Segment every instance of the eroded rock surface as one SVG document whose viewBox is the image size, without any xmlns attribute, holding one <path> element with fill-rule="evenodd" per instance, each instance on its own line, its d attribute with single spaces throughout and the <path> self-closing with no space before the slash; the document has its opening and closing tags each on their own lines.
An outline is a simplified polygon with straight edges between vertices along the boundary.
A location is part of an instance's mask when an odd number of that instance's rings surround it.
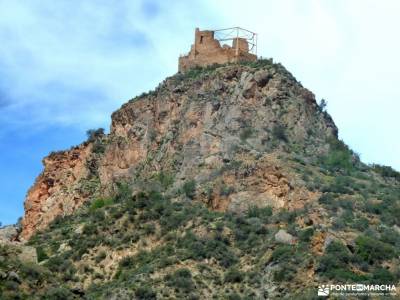
<svg viewBox="0 0 400 300">
<path fill-rule="evenodd" d="M 241 65 L 228 65 L 196 74 L 176 75 L 166 79 L 155 91 L 131 100 L 113 113 L 110 134 L 94 142 L 87 142 L 70 150 L 53 154 L 44 159 L 44 170 L 30 190 L 25 203 L 22 237 L 27 239 L 37 230 L 46 227 L 56 216 L 70 214 L 86 201 L 98 194 L 111 192 L 113 183 L 123 180 L 133 183 L 142 181 L 160 172 L 169 174 L 175 179 L 171 190 L 177 190 L 187 181 L 192 180 L 196 182 L 195 200 L 206 202 L 211 209 L 221 210 L 244 211 L 251 205 L 293 209 L 302 207 L 305 203 L 314 201 L 318 195 L 304 187 L 279 153 L 283 153 L 290 147 L 311 156 L 325 153 L 328 149 L 327 139 L 337 135 L 337 129 L 330 117 L 320 111 L 313 94 L 302 86 L 295 78 L 280 65 L 264 62 L 253 67 Z"/>
<path fill-rule="evenodd" d="M 90 154 L 90 146 L 84 144 L 70 150 L 51 154 L 43 160 L 44 170 L 37 179 L 35 183 L 29 191 L 24 205 L 25 213 L 22 223 L 23 228 L 21 236 L 23 239 L 27 239 L 37 230 L 45 228 L 56 216 L 70 214 L 86 200 L 93 191 L 91 190 L 85 190 L 84 180 L 88 178 L 89 174 L 89 170 L 87 166 L 87 159 Z"/>
</svg>

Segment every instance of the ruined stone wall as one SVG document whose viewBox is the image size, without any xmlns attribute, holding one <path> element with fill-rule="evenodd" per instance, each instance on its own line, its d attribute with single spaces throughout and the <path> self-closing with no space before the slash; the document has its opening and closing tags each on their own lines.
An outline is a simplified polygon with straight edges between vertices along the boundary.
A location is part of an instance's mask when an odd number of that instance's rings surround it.
<svg viewBox="0 0 400 300">
<path fill-rule="evenodd" d="M 249 49 L 247 41 L 243 39 L 234 40 L 232 47 L 225 45 L 221 46 L 218 40 L 214 39 L 214 31 L 200 31 L 197 27 L 195 34 L 195 42 L 191 47 L 189 54 L 179 58 L 179 72 L 184 72 L 196 66 L 206 66 L 214 64 L 222 64 L 230 62 L 245 61 L 254 61 L 258 58 L 256 55 L 249 53 Z"/>
</svg>

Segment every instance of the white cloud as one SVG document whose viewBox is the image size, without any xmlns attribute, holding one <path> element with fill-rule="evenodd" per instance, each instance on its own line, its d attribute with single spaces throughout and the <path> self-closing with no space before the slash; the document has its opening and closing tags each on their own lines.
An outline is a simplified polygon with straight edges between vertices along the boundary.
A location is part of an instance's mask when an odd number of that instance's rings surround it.
<svg viewBox="0 0 400 300">
<path fill-rule="evenodd" d="M 207 18 L 203 18 L 202 5 L 197 3 L 177 2 L 173 3 L 141 1 L 125 1 L 118 1 L 119 3 L 70 1 L 15 2 L 5 1 L 0 3 L 0 44 L 6 45 L 0 48 L 0 75 L 8 88 L 6 92 L 12 101 L 4 113 L 5 117 L 2 121 L 15 126 L 47 126 L 53 123 L 89 127 L 108 124 L 111 111 L 133 96 L 153 88 L 168 75 L 175 73 L 177 69 L 177 57 L 182 50 L 189 47 L 187 37 L 191 38 L 195 24 L 208 23 Z"/>
</svg>

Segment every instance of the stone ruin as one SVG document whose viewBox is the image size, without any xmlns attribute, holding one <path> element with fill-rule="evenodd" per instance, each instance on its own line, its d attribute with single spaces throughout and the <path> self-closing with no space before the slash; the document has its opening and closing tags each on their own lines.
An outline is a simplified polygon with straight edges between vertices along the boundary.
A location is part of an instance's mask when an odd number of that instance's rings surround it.
<svg viewBox="0 0 400 300">
<path fill-rule="evenodd" d="M 178 71 L 182 73 L 194 67 L 200 66 L 202 67 L 217 64 L 221 64 L 233 62 L 250 61 L 256 61 L 257 57 L 256 53 L 257 41 L 256 34 L 247 30 L 237 27 L 220 30 L 204 30 L 202 31 L 196 28 L 195 33 L 195 41 L 188 54 L 179 57 L 179 64 Z M 232 45 L 225 44 L 221 46 L 220 42 L 231 42 Z"/>
</svg>

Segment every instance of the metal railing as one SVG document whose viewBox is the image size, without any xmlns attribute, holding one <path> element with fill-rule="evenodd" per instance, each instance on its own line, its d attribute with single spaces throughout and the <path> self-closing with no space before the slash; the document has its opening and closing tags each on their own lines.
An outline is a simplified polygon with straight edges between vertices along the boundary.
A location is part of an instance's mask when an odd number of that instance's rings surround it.
<svg viewBox="0 0 400 300">
<path fill-rule="evenodd" d="M 214 38 L 219 41 L 222 42 L 232 42 L 232 45 L 228 45 L 232 47 L 233 47 L 233 41 L 237 40 L 236 45 L 236 51 L 238 52 L 239 43 L 238 42 L 239 39 L 243 39 L 247 41 L 249 48 L 249 53 L 251 53 L 257 55 L 257 34 L 253 32 L 243 28 L 239 27 L 232 27 L 230 28 L 221 29 L 217 30 L 213 30 L 214 32 Z"/>
</svg>

